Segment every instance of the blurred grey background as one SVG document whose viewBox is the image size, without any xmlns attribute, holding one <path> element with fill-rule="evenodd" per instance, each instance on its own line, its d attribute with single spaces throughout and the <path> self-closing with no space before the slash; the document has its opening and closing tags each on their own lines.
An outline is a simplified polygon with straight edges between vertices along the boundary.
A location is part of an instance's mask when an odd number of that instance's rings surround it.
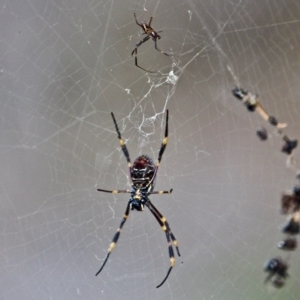
<svg viewBox="0 0 300 300">
<path fill-rule="evenodd" d="M 268 112 L 289 125 L 285 133 L 292 138 L 300 138 L 299 106 L 300 3 L 291 0 L 265 1 L 252 0 L 148 1 L 126 0 L 122 1 L 56 0 L 2 0 L 0 4 L 0 192 L 1 198 L 0 299 L 52 299 L 299 299 L 300 269 L 299 248 L 289 256 L 290 276 L 284 288 L 277 290 L 270 285 L 264 285 L 263 264 L 273 256 L 289 257 L 275 247 L 282 238 L 280 227 L 286 218 L 279 213 L 280 193 L 296 184 L 294 171 L 286 167 L 286 156 L 280 152 L 282 142 L 273 129 L 254 113 L 248 113 L 245 107 L 231 95 L 231 90 L 238 82 L 252 93 L 257 93 Z M 156 190 L 175 188 L 172 195 L 152 195 L 151 200 L 166 217 L 179 242 L 181 253 L 169 278 L 160 289 L 155 288 L 164 277 L 169 266 L 169 260 L 165 235 L 149 211 L 131 213 L 117 245 L 102 273 L 95 277 L 125 211 L 128 195 L 113 195 L 97 192 L 96 188 L 113 189 L 130 189 L 126 160 L 120 150 L 110 112 L 114 113 L 133 160 L 139 155 L 145 153 L 156 159 L 163 135 L 165 109 L 170 111 L 169 142 L 158 173 Z M 143 36 L 133 17 L 135 10 L 139 21 L 147 21 L 153 16 L 152 27 L 162 31 L 158 46 L 174 56 L 168 57 L 156 51 L 150 40 L 139 48 L 138 61 L 142 67 L 159 72 L 155 74 L 146 73 L 136 67 L 130 53 Z M 263 125 L 269 130 L 269 141 L 262 143 L 255 135 L 256 128 Z M 228 71 L 228 65 L 234 71 L 235 79 Z M 299 161 L 299 151 L 295 151 L 295 161 Z"/>
</svg>

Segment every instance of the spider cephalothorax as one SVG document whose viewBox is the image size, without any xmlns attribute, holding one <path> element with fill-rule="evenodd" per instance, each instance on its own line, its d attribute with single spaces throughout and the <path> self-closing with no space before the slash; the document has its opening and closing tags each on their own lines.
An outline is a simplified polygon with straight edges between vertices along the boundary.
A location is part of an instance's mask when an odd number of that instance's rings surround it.
<svg viewBox="0 0 300 300">
<path fill-rule="evenodd" d="M 146 21 L 145 21 L 143 22 L 142 22 L 140 26 L 141 26 L 145 34 L 147 34 L 154 42 L 158 39 L 161 39 L 161 37 L 157 32 L 153 30 L 154 29 L 150 27 Z"/>
<path fill-rule="evenodd" d="M 158 160 L 156 164 L 154 164 L 151 158 L 146 155 L 139 156 L 132 165 L 130 158 L 125 142 L 122 138 L 116 121 L 113 113 L 111 113 L 118 136 L 120 145 L 125 156 L 128 164 L 132 188 L 132 190 L 110 190 L 98 189 L 98 191 L 117 194 L 118 193 L 130 193 L 131 195 L 128 201 L 124 216 L 116 233 L 115 234 L 109 247 L 107 255 L 100 269 L 96 274 L 96 276 L 100 273 L 105 265 L 119 238 L 121 230 L 127 219 L 131 210 L 143 211 L 145 206 L 149 209 L 156 219 L 165 233 L 168 244 L 168 249 L 170 260 L 170 266 L 166 276 L 163 280 L 156 288 L 160 287 L 167 279 L 175 263 L 174 253 L 172 244 L 175 246 L 178 256 L 180 256 L 177 240 L 171 231 L 168 221 L 158 210 L 152 203 L 148 197 L 152 194 L 170 194 L 173 190 L 165 191 L 153 191 L 155 183 L 155 178 L 164 152 L 168 141 L 168 109 L 166 112 L 166 124 L 165 133 L 158 156 Z"/>
</svg>

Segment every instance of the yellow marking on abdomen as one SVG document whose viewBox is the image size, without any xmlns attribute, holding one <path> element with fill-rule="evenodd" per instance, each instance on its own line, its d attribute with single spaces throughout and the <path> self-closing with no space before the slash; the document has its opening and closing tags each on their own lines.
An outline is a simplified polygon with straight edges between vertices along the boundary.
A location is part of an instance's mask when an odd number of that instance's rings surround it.
<svg viewBox="0 0 300 300">
<path fill-rule="evenodd" d="M 162 217 L 161 220 L 162 222 L 166 222 L 167 221 L 165 217 Z"/>
<path fill-rule="evenodd" d="M 166 231 L 167 229 L 167 228 L 164 224 L 162 227 L 163 231 Z"/>
<path fill-rule="evenodd" d="M 120 146 L 124 146 L 125 143 L 123 139 L 119 139 Z"/>
<path fill-rule="evenodd" d="M 163 140 L 163 144 L 166 145 L 168 141 L 168 137 L 165 137 Z"/>
</svg>

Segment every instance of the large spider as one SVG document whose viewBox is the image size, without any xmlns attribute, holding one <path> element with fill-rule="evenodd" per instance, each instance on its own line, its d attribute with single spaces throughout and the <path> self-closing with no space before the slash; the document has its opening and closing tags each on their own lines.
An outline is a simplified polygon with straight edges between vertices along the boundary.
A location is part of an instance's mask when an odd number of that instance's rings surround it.
<svg viewBox="0 0 300 300">
<path fill-rule="evenodd" d="M 141 23 L 138 22 L 136 15 L 136 13 L 134 13 L 134 16 L 136 24 L 142 28 L 143 32 L 143 34 L 146 34 L 146 37 L 141 40 L 141 41 L 137 43 L 135 48 L 134 49 L 131 54 L 133 56 L 134 53 L 135 57 L 135 65 L 139 68 L 147 72 L 152 73 L 158 73 L 156 72 L 147 70 L 143 68 L 138 65 L 137 56 L 137 50 L 139 46 L 140 46 L 151 38 L 154 41 L 155 49 L 163 54 L 167 56 L 169 56 L 170 55 L 161 50 L 157 48 L 157 40 L 161 38 L 161 36 L 157 33 L 162 31 L 156 31 L 151 27 L 151 23 L 153 19 L 152 15 L 151 17 L 148 24 L 145 21 Z"/>
<path fill-rule="evenodd" d="M 125 212 L 124 216 L 116 233 L 113 238 L 108 250 L 107 255 L 100 269 L 96 274 L 96 276 L 101 272 L 105 265 L 119 238 L 121 230 L 129 215 L 130 210 L 144 211 L 144 206 L 147 206 L 158 222 L 165 233 L 167 238 L 170 261 L 170 267 L 164 279 L 157 287 L 158 289 L 166 281 L 175 263 L 174 252 L 173 253 L 172 241 L 176 248 L 178 256 L 180 256 L 177 240 L 171 231 L 170 227 L 166 219 L 151 202 L 148 196 L 152 194 L 168 194 L 172 193 L 172 189 L 169 191 L 153 191 L 155 183 L 155 180 L 160 163 L 168 141 L 168 109 L 166 112 L 166 120 L 165 135 L 160 148 L 158 156 L 158 161 L 155 165 L 148 155 L 140 155 L 132 165 L 130 158 L 125 142 L 122 138 L 116 121 L 113 113 L 111 113 L 118 137 L 120 145 L 125 156 L 128 164 L 132 190 L 111 190 L 97 189 L 98 191 L 103 192 L 116 194 L 121 193 L 127 193 L 131 194 Z"/>
</svg>

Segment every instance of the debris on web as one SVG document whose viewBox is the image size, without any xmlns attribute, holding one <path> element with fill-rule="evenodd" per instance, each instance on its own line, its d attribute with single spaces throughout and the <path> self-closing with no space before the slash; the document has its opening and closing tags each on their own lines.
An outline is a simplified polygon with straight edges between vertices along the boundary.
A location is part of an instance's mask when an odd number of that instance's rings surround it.
<svg viewBox="0 0 300 300">
<path fill-rule="evenodd" d="M 283 287 L 285 283 L 285 279 L 289 276 L 288 271 L 287 273 L 289 267 L 288 263 L 280 257 L 275 257 L 266 262 L 264 269 L 268 274 L 267 278 L 265 280 L 265 284 L 269 281 L 271 281 L 273 285 L 277 288 L 279 288 Z"/>
<path fill-rule="evenodd" d="M 282 233 L 286 236 L 277 245 L 278 249 L 291 252 L 297 249 L 297 241 L 296 237 L 300 232 L 300 186 L 298 183 L 291 191 L 283 192 L 281 198 L 281 214 L 289 215 L 289 219 L 281 229 Z M 268 113 L 259 101 L 258 95 L 253 94 L 239 87 L 235 87 L 232 91 L 233 96 L 242 102 L 247 108 L 251 112 L 257 111 L 261 118 L 272 126 L 276 127 L 278 135 L 283 135 L 282 139 L 284 143 L 280 151 L 288 155 L 287 166 L 293 167 L 293 153 L 298 144 L 298 140 L 289 138 L 288 136 L 283 134 L 283 129 L 288 125 L 285 123 L 279 123 L 276 118 Z M 288 276 L 287 271 L 289 267 L 287 260 L 279 257 L 276 257 L 269 260 L 265 265 L 264 271 L 268 273 L 265 283 L 270 282 L 277 288 L 283 287 Z M 264 127 L 260 127 L 256 131 L 257 136 L 263 141 L 268 140 L 268 135 L 267 131 Z M 296 170 L 296 179 L 300 181 L 299 170 Z M 232 70 L 228 69 L 234 77 L 235 76 Z M 236 77 L 234 81 L 238 81 Z"/>
<path fill-rule="evenodd" d="M 179 76 L 175 75 L 173 71 L 174 70 L 171 70 L 167 78 L 166 82 L 174 85 L 177 83 Z"/>
</svg>

